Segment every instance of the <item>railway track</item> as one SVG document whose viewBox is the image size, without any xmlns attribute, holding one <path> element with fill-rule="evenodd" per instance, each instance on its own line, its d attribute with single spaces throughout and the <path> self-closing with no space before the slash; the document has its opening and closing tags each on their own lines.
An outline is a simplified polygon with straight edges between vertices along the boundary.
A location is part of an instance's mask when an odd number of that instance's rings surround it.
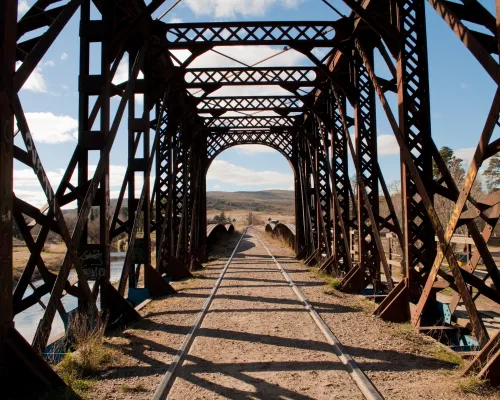
<svg viewBox="0 0 500 400">
<path fill-rule="evenodd" d="M 351 379 L 365 399 L 373 400 L 384 399 L 374 385 L 358 366 L 351 356 L 347 353 L 339 340 L 317 312 L 273 254 L 260 237 L 252 228 L 246 228 L 240 237 L 231 255 L 227 261 L 195 321 L 192 325 L 181 346 L 178 350 L 153 397 L 154 400 L 161 400 L 169 398 L 170 393 L 178 376 L 182 372 L 184 361 L 188 358 L 192 344 L 197 336 L 221 285 L 245 236 L 256 238 L 256 243 L 260 244 L 268 255 L 270 265 L 275 265 L 292 291 L 307 311 L 316 328 L 316 334 L 321 333 L 329 344 L 329 351 L 336 356 L 346 374 L 345 379 Z"/>
</svg>

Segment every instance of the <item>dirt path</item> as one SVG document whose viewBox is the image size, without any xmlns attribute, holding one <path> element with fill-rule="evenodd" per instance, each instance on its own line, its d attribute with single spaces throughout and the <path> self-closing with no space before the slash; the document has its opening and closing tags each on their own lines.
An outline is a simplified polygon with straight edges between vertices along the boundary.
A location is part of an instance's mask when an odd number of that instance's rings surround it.
<svg viewBox="0 0 500 400">
<path fill-rule="evenodd" d="M 361 399 L 360 393 L 310 318 L 257 238 L 247 237 L 235 256 L 168 399 Z M 465 395 L 457 390 L 460 374 L 452 355 L 425 336 L 417 334 L 411 326 L 387 323 L 371 316 L 373 305 L 359 296 L 345 294 L 326 287 L 323 280 L 294 258 L 292 251 L 266 235 L 262 228 L 253 231 L 259 235 L 332 330 L 386 399 L 481 399 L 489 396 Z M 109 344 L 125 355 L 120 364 L 106 371 L 93 386 L 86 397 L 90 399 L 151 399 L 171 361 L 184 339 L 240 236 L 235 235 L 217 250 L 218 259 L 209 262 L 199 279 L 173 283 L 179 294 L 154 301 L 141 311 L 144 319 L 108 340 Z"/>
<path fill-rule="evenodd" d="M 169 395 L 169 399 L 242 398 L 258 398 L 329 399 L 333 398 L 358 399 L 364 398 L 346 372 L 319 330 L 287 284 L 265 249 L 249 230 L 230 266 L 220 289 L 192 347 L 186 362 Z"/>
</svg>

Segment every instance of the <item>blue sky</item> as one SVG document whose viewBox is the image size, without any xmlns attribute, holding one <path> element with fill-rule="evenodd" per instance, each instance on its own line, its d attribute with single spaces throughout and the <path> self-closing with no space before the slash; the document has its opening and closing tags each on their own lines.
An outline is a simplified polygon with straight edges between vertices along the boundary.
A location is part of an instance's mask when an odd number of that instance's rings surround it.
<svg viewBox="0 0 500 400">
<path fill-rule="evenodd" d="M 427 5 L 429 61 L 433 137 L 438 147 L 447 145 L 456 150 L 457 154 L 467 162 L 470 158 L 476 145 L 493 97 L 495 86 L 491 79 L 434 10 Z M 79 61 L 78 12 L 54 44 L 20 93 L 25 112 L 46 170 L 53 185 L 57 185 L 76 144 L 78 109 L 77 82 Z M 185 0 L 162 20 L 166 22 L 261 20 L 328 20 L 337 18 L 336 14 L 319 0 Z M 207 190 L 231 190 L 292 189 L 293 174 L 285 158 L 273 150 L 256 146 L 241 146 L 227 150 L 217 157 L 208 174 Z M 378 125 L 380 164 L 388 183 L 399 178 L 399 156 L 393 135 L 382 109 L 378 106 Z M 111 155 L 112 173 L 111 179 L 112 197 L 118 190 L 124 175 L 127 153 L 125 124 L 123 121 Z M 17 195 L 38 204 L 44 202 L 33 173 L 20 163 L 15 163 L 15 189 Z M 279 52 L 281 48 L 265 46 L 217 49 L 247 63 L 252 63 Z M 309 61 L 301 54 L 290 51 L 262 65 L 309 65 Z M 230 66 L 237 65 L 213 53 L 207 53 L 191 66 Z M 213 95 L 262 94 L 274 94 L 273 88 L 257 88 L 249 89 L 235 88 Z M 387 77 L 387 71 L 380 59 L 376 58 L 375 67 L 379 75 Z M 19 9 L 21 16 L 35 0 L 22 0 Z M 397 116 L 396 95 L 388 94 L 393 111 Z M 344 13 L 349 13 L 341 1 L 330 1 Z M 174 1 L 167 1 L 155 16 L 162 14 Z M 494 11 L 494 1 L 481 2 L 490 10 Z M 120 70 L 122 80 L 126 67 L 125 63 Z M 98 67 L 96 61 L 91 68 Z M 113 100 L 115 108 L 118 101 Z M 95 157 L 90 163 L 96 163 Z"/>
</svg>

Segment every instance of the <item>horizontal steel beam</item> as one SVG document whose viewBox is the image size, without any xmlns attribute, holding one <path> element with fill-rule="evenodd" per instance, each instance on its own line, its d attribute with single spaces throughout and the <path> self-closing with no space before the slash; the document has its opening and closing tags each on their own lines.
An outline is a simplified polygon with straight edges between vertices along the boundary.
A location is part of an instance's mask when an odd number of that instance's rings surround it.
<svg viewBox="0 0 500 400">
<path fill-rule="evenodd" d="M 225 85 L 268 85 L 293 84 L 299 86 L 316 86 L 320 81 L 324 81 L 328 78 L 316 67 L 253 67 L 249 68 L 209 68 L 187 69 L 185 73 L 186 88 L 210 88 L 219 87 Z"/>
<path fill-rule="evenodd" d="M 237 111 L 254 111 L 277 110 L 288 112 L 297 112 L 304 111 L 304 105 L 301 100 L 294 96 L 271 96 L 265 97 L 250 96 L 246 97 L 211 97 L 202 99 L 197 106 L 197 110 L 201 113 Z"/>
<path fill-rule="evenodd" d="M 276 45 L 301 46 L 306 45 L 316 47 L 333 47 L 340 42 L 336 39 L 338 30 L 347 31 L 352 30 L 352 21 L 346 18 L 335 21 L 263 22 L 193 23 L 175 24 L 168 24 L 161 22 L 157 22 L 155 27 L 157 35 L 166 38 L 161 43 L 172 49 L 178 48 L 205 49 L 209 47 L 225 45 Z"/>
<path fill-rule="evenodd" d="M 231 129 L 252 128 L 262 128 L 285 127 L 292 127 L 294 122 L 294 118 L 288 117 L 251 117 L 243 116 L 241 117 L 229 117 L 207 118 L 201 118 L 205 121 L 205 125 L 209 128 L 227 128 Z"/>
</svg>

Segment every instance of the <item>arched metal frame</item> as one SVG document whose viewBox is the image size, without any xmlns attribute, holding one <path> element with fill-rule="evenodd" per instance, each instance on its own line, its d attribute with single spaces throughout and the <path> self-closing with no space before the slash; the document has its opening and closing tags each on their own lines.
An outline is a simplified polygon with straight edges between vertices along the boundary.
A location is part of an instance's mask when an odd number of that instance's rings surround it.
<svg viewBox="0 0 500 400">
<path fill-rule="evenodd" d="M 0 129 L 0 375 L 30 378 L 32 388 L 64 385 L 40 356 L 47 345 L 52 323 L 57 312 L 65 322 L 74 310 L 66 310 L 60 301 L 65 294 L 78 297 L 78 310 L 96 316 L 98 295 L 111 320 L 132 319 L 138 315 L 125 297 L 168 294 L 174 292 L 162 275 L 178 278 L 189 276 L 189 267 L 201 263 L 206 242 L 205 173 L 211 157 L 234 143 L 264 143 L 280 151 L 294 166 L 296 201 L 296 252 L 309 264 L 320 264 L 322 269 L 343 278 L 342 289 L 359 293 L 368 288 L 386 296 L 374 313 L 391 321 L 411 320 L 415 326 L 441 324 L 439 316 L 429 311 L 440 308 L 435 292 L 445 284 L 455 291 L 449 309 L 453 313 L 460 302 L 465 307 L 477 347 L 484 349 L 473 363 L 486 366 L 479 376 L 500 380 L 500 351 L 488 360 L 488 353 L 497 343 L 490 340 L 475 302 L 480 295 L 500 304 L 500 273 L 486 245 L 500 216 L 500 195 L 496 191 L 480 201 L 471 197 L 471 189 L 480 168 L 500 147 L 491 138 L 500 113 L 500 89 L 496 92 L 463 187 L 456 186 L 431 137 L 425 0 L 377 0 L 365 4 L 343 0 L 354 12 L 335 21 L 253 22 L 166 24 L 150 17 L 164 2 L 81 0 L 61 0 L 55 8 L 50 1 L 39 0 L 17 21 L 17 1 L 7 0 L 0 4 Z M 77 146 L 58 188 L 52 189 L 33 141 L 18 93 L 61 31 L 80 7 L 79 129 Z M 497 19 L 476 0 L 459 3 L 429 0 L 430 4 L 455 33 L 497 87 L 500 83 Z M 192 60 L 214 47 L 244 44 L 288 46 L 308 56 L 313 67 L 254 67 L 189 69 Z M 403 215 L 400 221 L 379 167 L 376 142 L 376 103 L 381 105 L 400 147 Z M 110 153 L 125 111 L 128 117 L 128 165 L 115 212 L 111 214 L 109 180 Z M 40 209 L 15 196 L 12 171 L 14 159 L 34 170 L 49 205 Z M 50 297 L 31 346 L 20 335 L 13 323 L 14 315 L 33 306 L 47 293 Z M 273 96 L 229 98 L 210 97 L 222 85 L 278 85 L 290 92 L 289 98 Z M 40 253 L 50 232 L 60 235 L 68 250 L 59 273 L 49 272 Z M 380 237 L 385 229 L 395 234 L 403 252 L 403 278 L 398 282 L 393 279 Z M 125 233 L 129 247 L 117 290 L 110 282 L 110 240 Z M 31 255 L 15 289 L 12 280 L 12 237 L 14 221 Z M 459 266 L 450 242 L 458 226 L 466 226 L 477 250 L 466 266 Z M 455 204 L 452 215 L 445 227 L 433 207 L 434 196 L 444 196 Z M 129 79 L 119 85 L 112 81 L 125 52 L 130 60 Z M 74 232 L 70 232 L 61 207 L 77 202 L 78 218 Z M 268 107 L 277 117 L 226 117 L 225 112 L 261 111 Z M 87 221 L 95 210 L 99 216 L 99 239 L 90 244 Z M 374 50 L 384 58 L 391 76 L 385 80 L 374 69 Z M 91 73 L 91 44 L 99 44 L 99 73 Z M 265 138 L 242 139 L 237 130 L 266 130 Z M 480 260 L 484 261 L 491 286 L 473 274 Z M 44 282 L 30 294 L 25 294 L 36 269 Z M 359 260 L 351 257 L 351 229 L 358 236 Z M 186 49 L 192 53 L 184 63 L 176 60 L 171 50 Z M 350 186 L 348 166 L 349 153 L 356 173 L 356 190 Z M 392 110 L 386 99 L 388 90 L 398 95 L 398 111 Z M 293 132 L 293 143 L 272 140 L 272 136 Z M 312 51 L 317 47 L 331 48 L 326 58 L 319 60 Z M 96 169 L 91 171 L 88 161 L 90 152 L 100 154 Z M 151 264 L 152 232 L 156 233 L 156 266 Z M 378 198 L 385 198 L 389 215 L 380 215 Z M 484 27 L 482 33 L 469 29 L 469 21 Z M 145 98 L 140 109 L 134 105 L 137 95 Z M 119 214 L 126 198 L 129 215 Z M 118 108 L 110 107 L 113 96 L 119 97 Z M 202 95 L 195 97 L 187 90 L 198 89 Z M 31 233 L 35 226 L 41 228 L 35 239 Z M 156 176 L 155 186 L 149 187 L 151 174 Z M 144 183 L 138 197 L 138 176 Z M 69 280 L 70 271 L 76 271 L 77 280 Z M 450 270 L 440 268 L 445 257 Z M 98 11 L 90 17 L 92 3 Z M 354 139 L 350 137 L 349 128 L 354 127 Z M 433 163 L 440 174 L 433 176 Z"/>
</svg>

